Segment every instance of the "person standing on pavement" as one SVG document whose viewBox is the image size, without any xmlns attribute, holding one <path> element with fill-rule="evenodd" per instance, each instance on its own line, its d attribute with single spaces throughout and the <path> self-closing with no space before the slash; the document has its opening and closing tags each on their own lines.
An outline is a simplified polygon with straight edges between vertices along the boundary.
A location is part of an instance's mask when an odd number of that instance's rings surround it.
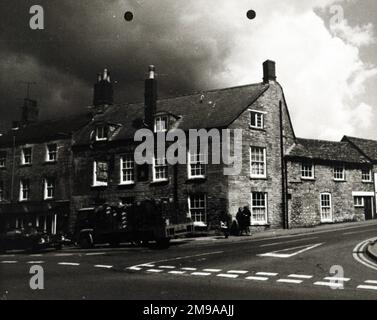
<svg viewBox="0 0 377 320">
<path fill-rule="evenodd" d="M 245 230 L 245 221 L 243 213 L 242 208 L 240 207 L 237 212 L 236 217 L 237 222 L 239 231 L 238 234 L 238 235 L 242 235 Z"/>
<path fill-rule="evenodd" d="M 251 223 L 251 213 L 248 207 L 246 206 L 245 206 L 242 211 L 245 223 L 245 230 L 247 235 L 250 235 L 251 233 L 250 229 Z"/>
<path fill-rule="evenodd" d="M 220 223 L 221 229 L 224 234 L 224 236 L 226 239 L 228 238 L 230 234 L 230 230 L 232 221 L 232 218 L 230 214 L 225 212 L 226 211 L 222 211 L 220 215 Z"/>
</svg>

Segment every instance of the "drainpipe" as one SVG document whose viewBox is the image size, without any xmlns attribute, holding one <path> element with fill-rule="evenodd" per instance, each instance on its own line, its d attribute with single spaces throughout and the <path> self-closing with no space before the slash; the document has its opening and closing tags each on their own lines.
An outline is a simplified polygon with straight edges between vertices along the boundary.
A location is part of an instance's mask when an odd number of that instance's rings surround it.
<svg viewBox="0 0 377 320">
<path fill-rule="evenodd" d="M 15 202 L 14 201 L 14 186 L 15 172 L 16 150 L 16 133 L 19 128 L 15 126 L 12 129 L 13 135 L 12 154 L 12 164 L 11 183 L 11 203 Z"/>
<path fill-rule="evenodd" d="M 286 162 L 284 156 L 284 147 L 283 126 L 283 120 L 282 101 L 279 101 L 279 110 L 280 132 L 280 144 L 281 162 L 281 166 L 282 192 L 281 196 L 282 196 L 281 202 L 282 200 L 283 221 L 283 225 L 285 229 L 289 229 L 288 213 L 287 206 L 287 182 L 286 184 L 287 177 L 286 172 L 287 174 Z"/>
</svg>

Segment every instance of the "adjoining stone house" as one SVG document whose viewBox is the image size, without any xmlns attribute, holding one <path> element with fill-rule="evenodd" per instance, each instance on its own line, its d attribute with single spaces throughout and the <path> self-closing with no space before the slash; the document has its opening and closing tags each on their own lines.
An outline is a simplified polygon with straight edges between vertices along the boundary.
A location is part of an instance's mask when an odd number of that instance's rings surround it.
<svg viewBox="0 0 377 320">
<path fill-rule="evenodd" d="M 43 228 L 48 232 L 54 234 L 59 231 L 67 230 L 69 224 L 72 177 L 72 169 L 71 136 L 73 132 L 85 125 L 90 119 L 87 114 L 73 116 L 57 120 L 38 121 L 37 102 L 26 98 L 22 114 L 21 122 L 14 124 L 13 129 L 0 137 L 0 229 L 17 228 L 27 227 L 30 223 L 35 227 Z"/>
<path fill-rule="evenodd" d="M 361 152 L 345 138 L 342 142 L 327 141 L 304 139 L 296 139 L 295 143 L 288 152 L 286 157 L 288 177 L 287 181 L 288 189 L 288 207 L 289 227 L 296 227 L 311 226 L 323 223 L 330 223 L 365 220 L 376 218 L 376 208 L 374 203 L 375 195 L 375 180 L 373 176 L 377 172 L 370 158 Z"/>
<path fill-rule="evenodd" d="M 74 176 L 72 226 L 76 212 L 105 202 L 112 205 L 131 203 L 150 198 L 170 204 L 175 208 L 171 222 L 181 222 L 191 218 L 197 226 L 212 227 L 219 224 L 219 213 L 228 212 L 235 216 L 239 207 L 248 206 L 252 213 L 252 225 L 258 228 L 282 227 L 286 224 L 284 211 L 286 206 L 285 173 L 282 169 L 284 153 L 294 141 L 295 137 L 282 88 L 276 81 L 275 63 L 267 60 L 263 65 L 263 82 L 244 86 L 201 92 L 194 94 L 164 99 L 158 99 L 157 84 L 153 68 L 150 69 L 149 77 L 145 83 L 145 102 L 135 104 L 112 105 L 111 100 L 106 97 L 106 93 L 99 99 L 100 85 L 95 88 L 95 100 L 102 100 L 95 107 L 93 120 L 75 135 L 73 141 Z M 240 174 L 233 176 L 227 176 L 223 174 L 224 164 L 211 164 L 211 154 L 207 155 L 209 164 L 203 164 L 204 157 L 195 150 L 188 150 L 188 164 L 168 165 L 164 159 L 155 159 L 154 165 L 136 165 L 134 159 L 134 150 L 137 145 L 134 141 L 135 131 L 144 128 L 149 128 L 156 133 L 177 128 L 187 132 L 191 129 L 242 129 L 242 169 Z"/>
</svg>

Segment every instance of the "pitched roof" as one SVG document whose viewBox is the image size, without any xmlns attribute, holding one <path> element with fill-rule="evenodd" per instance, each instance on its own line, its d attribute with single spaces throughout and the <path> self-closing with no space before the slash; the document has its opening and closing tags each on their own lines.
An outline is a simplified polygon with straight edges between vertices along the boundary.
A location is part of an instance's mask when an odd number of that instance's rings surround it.
<svg viewBox="0 0 377 320">
<path fill-rule="evenodd" d="M 214 90 L 176 97 L 157 100 L 157 112 L 168 113 L 176 116 L 178 128 L 186 131 L 190 129 L 203 129 L 227 127 L 245 110 L 253 103 L 269 88 L 269 84 L 260 83 L 224 89 Z M 135 104 L 120 104 L 111 106 L 101 115 L 95 117 L 95 121 L 101 121 L 115 124 L 119 124 L 119 127 L 110 138 L 110 141 L 133 139 L 135 131 L 143 127 L 144 111 L 144 103 L 137 103 Z M 90 134 L 93 130 L 94 122 L 81 130 L 74 136 L 75 145 L 90 144 Z"/>
<path fill-rule="evenodd" d="M 344 136 L 342 140 L 343 141 L 348 141 L 352 144 L 371 160 L 376 161 L 377 161 L 377 141 L 373 140 L 359 138 L 347 136 Z"/>
<path fill-rule="evenodd" d="M 359 163 L 369 163 L 370 161 L 350 144 L 351 143 L 345 142 L 341 142 L 321 140 L 317 140 L 297 138 L 295 144 L 288 153 L 287 156 L 289 158 L 296 158 L 316 160 L 332 161 L 336 162 Z"/>
<path fill-rule="evenodd" d="M 74 115 L 60 119 L 40 121 L 21 128 L 16 131 L 16 144 L 18 145 L 28 143 L 34 143 L 45 142 L 57 139 L 64 139 L 71 138 L 72 133 L 86 125 L 90 120 L 89 114 L 84 114 Z M 0 137 L 0 147 L 5 146 L 11 146 L 13 143 L 13 133 L 11 130 Z"/>
</svg>

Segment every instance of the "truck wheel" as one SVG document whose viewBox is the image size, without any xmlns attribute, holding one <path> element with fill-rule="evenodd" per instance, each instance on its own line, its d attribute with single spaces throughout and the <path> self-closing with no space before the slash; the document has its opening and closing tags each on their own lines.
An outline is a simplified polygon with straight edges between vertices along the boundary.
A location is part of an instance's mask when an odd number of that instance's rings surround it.
<svg viewBox="0 0 377 320">
<path fill-rule="evenodd" d="M 115 241 L 111 241 L 113 242 L 110 242 L 110 247 L 116 248 L 119 247 L 119 242 Z"/>
<path fill-rule="evenodd" d="M 169 248 L 170 244 L 170 238 L 162 238 L 164 239 L 160 239 L 156 240 L 157 247 L 162 249 L 166 249 Z"/>
<path fill-rule="evenodd" d="M 84 235 L 80 237 L 79 244 L 82 249 L 88 249 L 93 247 L 93 244 L 92 239 L 90 235 Z"/>
</svg>

